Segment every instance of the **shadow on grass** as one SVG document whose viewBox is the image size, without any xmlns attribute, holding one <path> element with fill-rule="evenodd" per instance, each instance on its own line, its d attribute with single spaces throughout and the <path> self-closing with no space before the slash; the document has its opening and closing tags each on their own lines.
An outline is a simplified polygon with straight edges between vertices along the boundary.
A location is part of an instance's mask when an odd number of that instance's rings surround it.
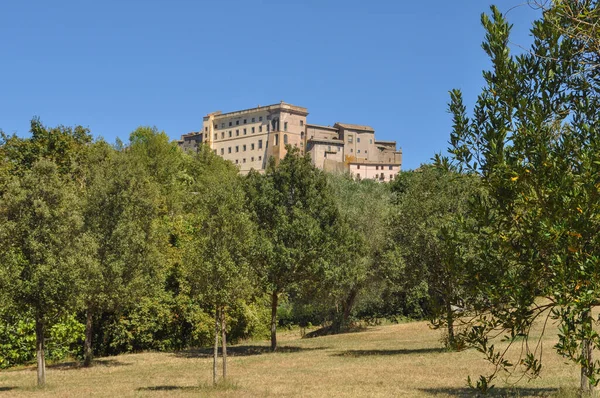
<svg viewBox="0 0 600 398">
<path fill-rule="evenodd" d="M 163 391 L 179 391 L 177 392 L 185 391 L 208 392 L 222 391 L 237 390 L 238 388 L 237 384 L 225 380 L 221 380 L 215 385 L 185 386 L 166 385 L 143 387 L 138 388 L 137 391 L 152 391 L 156 392 Z"/>
<path fill-rule="evenodd" d="M 547 397 L 552 396 L 558 392 L 559 390 L 555 388 L 537 387 L 495 387 L 488 392 L 487 396 L 494 397 Z M 419 389 L 423 392 L 433 396 L 439 395 L 457 397 L 472 397 L 483 396 L 475 390 L 470 388 L 465 387 L 463 388 L 437 388 Z"/>
<path fill-rule="evenodd" d="M 54 364 L 48 365 L 47 364 L 47 368 L 57 370 L 69 370 L 80 369 L 84 368 L 83 363 L 76 361 L 70 361 L 68 362 L 62 362 Z M 111 359 L 97 359 L 93 360 L 91 368 L 96 367 L 111 367 L 130 366 L 130 363 L 124 363 L 117 360 Z M 31 369 L 36 371 L 36 368 Z"/>
<path fill-rule="evenodd" d="M 139 391 L 196 391 L 194 390 L 199 391 L 202 389 L 200 387 L 194 386 L 181 386 L 167 385 L 163 385 L 161 386 L 141 387 L 136 390 Z"/>
<path fill-rule="evenodd" d="M 270 347 L 257 345 L 242 345 L 240 346 L 235 346 L 227 347 L 227 352 L 228 356 L 251 356 L 271 353 Z M 198 349 L 192 349 L 175 352 L 174 355 L 178 357 L 187 358 L 212 358 L 213 354 L 213 348 L 200 348 Z M 326 349 L 328 347 L 316 347 L 308 348 L 293 346 L 279 346 L 275 353 L 294 353 L 318 350 Z M 219 349 L 219 354 L 221 353 Z"/>
<path fill-rule="evenodd" d="M 3 392 L 12 390 L 16 389 L 16 387 L 4 386 L 0 386 L 0 392 Z"/>
<path fill-rule="evenodd" d="M 331 356 L 350 357 L 378 356 L 412 355 L 410 354 L 429 354 L 449 352 L 444 348 L 418 348 L 414 349 L 403 349 L 381 350 L 349 350 L 336 353 Z"/>
<path fill-rule="evenodd" d="M 357 333 L 366 331 L 370 328 L 362 325 L 353 325 L 346 328 L 339 330 L 341 329 L 334 328 L 330 326 L 323 327 L 305 334 L 302 338 L 312 338 L 332 335 L 336 335 L 352 333 Z"/>
</svg>

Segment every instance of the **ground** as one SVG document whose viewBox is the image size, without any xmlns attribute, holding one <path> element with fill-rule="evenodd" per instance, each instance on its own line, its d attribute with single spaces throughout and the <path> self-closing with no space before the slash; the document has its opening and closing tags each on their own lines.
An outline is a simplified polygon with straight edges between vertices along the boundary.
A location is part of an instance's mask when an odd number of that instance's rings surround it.
<svg viewBox="0 0 600 398">
<path fill-rule="evenodd" d="M 466 384 L 468 374 L 475 378 L 490 368 L 477 351 L 447 352 L 440 344 L 440 330 L 431 330 L 426 322 L 407 323 L 371 327 L 359 332 L 305 339 L 300 337 L 300 330 L 280 333 L 280 350 L 276 353 L 268 353 L 268 341 L 248 342 L 230 348 L 230 357 L 228 361 L 229 382 L 216 388 L 210 386 L 212 379 L 212 361 L 209 350 L 194 350 L 171 353 L 140 353 L 97 359 L 93 368 L 83 369 L 73 362 L 51 365 L 47 372 L 47 386 L 43 391 L 35 388 L 36 376 L 34 367 L 0 372 L 0 392 L 3 397 L 17 396 L 56 397 L 204 396 L 227 397 L 434 397 L 459 397 L 472 395 Z M 571 396 L 578 383 L 578 369 L 555 354 L 552 349 L 556 336 L 549 333 L 544 339 L 544 365 L 541 378 L 531 381 L 522 380 L 514 388 L 501 380 L 497 381 L 496 396 Z"/>
</svg>

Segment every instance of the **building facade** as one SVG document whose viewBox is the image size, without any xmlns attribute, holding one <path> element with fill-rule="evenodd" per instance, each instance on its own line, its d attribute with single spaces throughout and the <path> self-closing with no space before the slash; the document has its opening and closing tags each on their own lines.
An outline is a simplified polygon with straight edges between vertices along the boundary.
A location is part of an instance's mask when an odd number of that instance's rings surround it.
<svg viewBox="0 0 600 398">
<path fill-rule="evenodd" d="M 252 169 L 264 171 L 269 158 L 273 157 L 277 163 L 286 155 L 286 145 L 298 147 L 303 154 L 308 151 L 315 166 L 329 172 L 349 172 L 357 178 L 368 178 L 380 181 L 391 181 L 401 169 L 402 152 L 396 149 L 396 141 L 379 141 L 375 139 L 374 129 L 368 126 L 340 123 L 336 123 L 333 127 L 307 124 L 308 110 L 305 108 L 281 102 L 276 104 L 226 113 L 218 111 L 204 117 L 201 131 L 184 134 L 178 142 L 183 149 L 196 151 L 199 145 L 206 144 L 216 154 L 236 164 L 244 175 Z"/>
</svg>

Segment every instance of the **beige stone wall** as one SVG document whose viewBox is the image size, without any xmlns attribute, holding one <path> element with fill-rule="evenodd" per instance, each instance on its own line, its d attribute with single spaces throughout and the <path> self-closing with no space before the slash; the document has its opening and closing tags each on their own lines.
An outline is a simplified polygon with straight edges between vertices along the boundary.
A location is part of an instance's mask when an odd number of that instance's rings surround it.
<svg viewBox="0 0 600 398">
<path fill-rule="evenodd" d="M 344 160 L 344 149 L 342 145 L 343 144 L 325 143 L 314 142 L 309 144 L 311 148 L 309 152 L 313 163 L 317 168 L 324 169 L 324 163 L 338 162 L 343 164 Z"/>
</svg>

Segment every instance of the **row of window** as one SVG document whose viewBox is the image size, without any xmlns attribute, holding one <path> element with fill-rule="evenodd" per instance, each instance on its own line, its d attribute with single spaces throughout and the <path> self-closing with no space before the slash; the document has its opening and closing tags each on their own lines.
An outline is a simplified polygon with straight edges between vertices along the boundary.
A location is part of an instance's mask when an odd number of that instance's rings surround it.
<svg viewBox="0 0 600 398">
<path fill-rule="evenodd" d="M 287 131 L 288 123 L 289 122 L 284 122 L 284 131 Z M 259 123 L 263 121 L 263 117 L 261 115 L 258 119 Z M 227 126 L 232 127 L 233 126 L 233 122 L 229 121 Z M 300 119 L 300 126 L 303 127 L 304 125 L 304 121 Z M 251 120 L 251 123 L 255 123 L 257 119 L 253 117 Z M 221 123 L 221 129 L 225 128 L 225 122 Z M 218 129 L 218 124 L 214 123 L 214 130 Z M 240 120 L 236 120 L 235 125 L 240 125 Z M 243 123 L 241 124 L 247 124 L 247 119 L 243 119 Z M 208 131 L 208 127 L 205 127 L 205 131 Z"/>
<path fill-rule="evenodd" d="M 382 171 L 383 170 L 384 170 L 385 165 L 384 167 L 383 165 L 381 166 L 376 165 L 376 170 L 379 170 L 380 166 Z M 391 166 L 387 166 L 389 167 L 389 170 L 393 170 L 393 166 L 389 165 Z M 360 169 L 361 164 L 358 164 L 357 167 L 357 169 Z"/>
<path fill-rule="evenodd" d="M 251 162 L 254 162 L 256 158 L 252 157 L 250 159 Z M 242 163 L 246 163 L 246 158 L 243 158 L 242 161 Z M 262 156 L 259 156 L 258 159 L 258 161 L 261 161 L 262 160 Z M 239 159 L 236 159 L 235 162 L 237 164 L 239 164 Z"/>
<path fill-rule="evenodd" d="M 229 132 L 228 130 L 228 138 L 233 138 L 233 133 L 231 129 Z M 240 131 L 238 128 L 235 133 L 236 137 L 240 136 Z M 247 130 L 245 127 L 242 131 L 243 135 L 247 135 Z M 225 139 L 225 132 L 221 132 L 221 139 Z M 256 132 L 255 127 L 251 127 L 251 133 L 255 133 Z M 217 140 L 219 134 L 215 133 L 214 134 L 214 140 Z M 260 126 L 259 127 L 258 132 L 263 132 L 262 125 Z M 268 130 L 268 125 L 267 128 Z"/>
<path fill-rule="evenodd" d="M 263 147 L 263 140 L 258 140 L 258 149 L 262 149 Z M 255 143 L 251 143 L 250 146 L 250 150 L 255 150 Z M 242 145 L 242 151 L 246 152 L 247 148 L 247 145 L 243 144 L 245 145 Z M 225 148 L 221 148 L 220 152 L 221 156 L 225 154 Z M 235 151 L 237 154 L 240 150 L 240 146 L 238 145 L 239 146 L 235 146 Z M 232 147 L 228 147 L 228 152 L 226 153 L 231 154 L 232 152 Z"/>
</svg>

